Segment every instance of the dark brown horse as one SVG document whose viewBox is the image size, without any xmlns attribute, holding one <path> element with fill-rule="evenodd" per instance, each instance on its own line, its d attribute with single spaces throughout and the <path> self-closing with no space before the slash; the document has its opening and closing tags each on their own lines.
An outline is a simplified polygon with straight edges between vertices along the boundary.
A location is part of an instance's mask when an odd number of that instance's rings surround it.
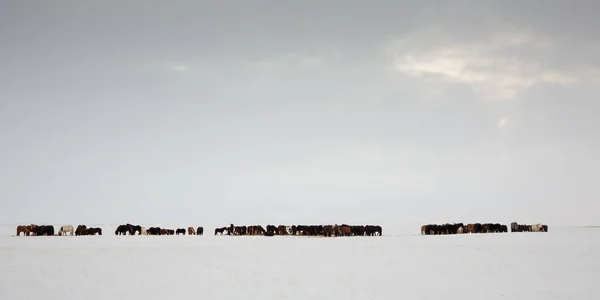
<svg viewBox="0 0 600 300">
<path fill-rule="evenodd" d="M 147 231 L 148 234 L 151 235 L 161 235 L 161 228 L 159 227 L 150 227 Z"/>
<path fill-rule="evenodd" d="M 288 235 L 287 229 L 285 225 L 279 225 L 276 229 L 276 231 L 275 231 L 277 235 Z"/>
<path fill-rule="evenodd" d="M 277 227 L 273 225 L 267 225 L 266 228 L 266 233 L 270 234 L 273 233 L 273 235 L 276 233 L 277 229 Z"/>
<path fill-rule="evenodd" d="M 255 226 L 248 226 L 247 230 L 248 235 L 265 235 L 266 231 L 262 226 L 258 225 L 253 225 Z"/>
<path fill-rule="evenodd" d="M 87 229 L 86 225 L 78 225 L 76 229 L 75 234 L 76 236 L 87 235 Z"/>
<path fill-rule="evenodd" d="M 53 225 L 41 225 L 35 227 L 35 235 L 38 236 L 42 236 L 44 235 L 49 236 L 53 236 L 55 231 Z"/>
</svg>

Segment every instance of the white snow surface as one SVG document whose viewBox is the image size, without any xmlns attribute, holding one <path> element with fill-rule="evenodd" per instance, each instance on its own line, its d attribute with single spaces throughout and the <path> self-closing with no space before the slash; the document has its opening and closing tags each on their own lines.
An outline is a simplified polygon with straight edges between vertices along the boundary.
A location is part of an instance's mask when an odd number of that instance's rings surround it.
<svg viewBox="0 0 600 300">
<path fill-rule="evenodd" d="M 549 233 L 470 234 L 446 236 L 420 236 L 416 227 L 413 234 L 385 234 L 381 237 L 309 238 L 305 237 L 237 237 L 211 235 L 214 229 L 205 227 L 206 236 L 114 236 L 114 227 L 104 227 L 105 236 L 61 237 L 14 237 L 14 227 L 1 227 L 0 232 L 0 299 L 62 299 L 345 299 L 487 299 L 598 299 L 600 295 L 600 229 L 568 228 L 551 228 Z"/>
</svg>

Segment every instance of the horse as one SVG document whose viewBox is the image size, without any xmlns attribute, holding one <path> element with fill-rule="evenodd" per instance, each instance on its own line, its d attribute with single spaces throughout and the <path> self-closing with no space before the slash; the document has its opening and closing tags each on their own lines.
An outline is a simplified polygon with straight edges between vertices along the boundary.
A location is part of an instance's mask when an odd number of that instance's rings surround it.
<svg viewBox="0 0 600 300">
<path fill-rule="evenodd" d="M 358 236 L 364 236 L 365 232 L 365 226 L 361 225 L 357 226 L 352 226 L 352 234 Z"/>
<path fill-rule="evenodd" d="M 510 224 L 511 232 L 518 232 L 519 230 L 519 224 L 517 222 L 513 222 Z"/>
<path fill-rule="evenodd" d="M 323 235 L 326 237 L 332 237 L 330 236 L 334 235 L 334 227 L 331 225 L 325 225 L 323 229 Z"/>
<path fill-rule="evenodd" d="M 295 226 L 286 226 L 286 228 L 285 228 L 288 235 L 295 235 Z"/>
<path fill-rule="evenodd" d="M 150 227 L 147 231 L 148 234 L 151 235 L 161 235 L 161 228 L 157 227 Z"/>
<path fill-rule="evenodd" d="M 188 227 L 188 235 L 196 235 L 196 232 L 194 228 L 192 227 Z"/>
<path fill-rule="evenodd" d="M 87 233 L 87 229 L 86 225 L 78 225 L 75 231 L 75 235 L 79 236 L 82 235 L 86 235 Z"/>
<path fill-rule="evenodd" d="M 20 236 L 21 233 L 23 233 L 23 236 L 29 236 L 31 233 L 31 226 L 24 225 L 20 225 L 18 226 L 17 227 L 17 236 Z"/>
<path fill-rule="evenodd" d="M 287 235 L 288 233 L 286 229 L 286 226 L 285 225 L 281 225 L 277 227 L 275 233 L 276 231 L 277 235 Z"/>
<path fill-rule="evenodd" d="M 226 227 L 221 227 L 223 228 L 215 228 L 215 232 L 214 235 L 219 235 L 217 234 L 223 235 L 224 233 L 227 229 Z"/>
<path fill-rule="evenodd" d="M 266 227 L 266 231 L 267 233 L 271 233 L 275 234 L 276 230 L 277 232 L 277 227 L 273 225 L 267 225 Z"/>
<path fill-rule="evenodd" d="M 127 224 L 125 225 L 119 225 L 116 230 L 115 233 L 115 235 L 127 235 L 128 232 L 131 236 L 133 232 L 132 229 L 133 226 L 131 224 Z"/>
<path fill-rule="evenodd" d="M 91 227 L 87 229 L 86 232 L 87 235 L 94 235 L 99 234 L 97 235 L 102 235 L 102 230 L 101 228 L 97 228 Z"/>
<path fill-rule="evenodd" d="M 54 226 L 52 225 L 41 225 L 35 227 L 35 232 L 36 236 L 41 236 L 45 235 L 49 236 L 53 236 L 55 231 L 54 230 Z"/>
<path fill-rule="evenodd" d="M 139 225 L 130 225 L 130 235 L 135 235 L 136 231 L 138 234 L 139 235 L 141 235 L 141 226 Z"/>
<path fill-rule="evenodd" d="M 374 226 L 374 233 L 375 233 L 374 235 L 382 236 L 382 227 L 378 225 Z"/>
<path fill-rule="evenodd" d="M 196 234 L 199 235 L 203 235 L 203 227 L 198 227 L 196 231 Z"/>
<path fill-rule="evenodd" d="M 144 235 L 148 235 L 148 233 L 145 227 L 141 227 L 141 233 L 139 234 Z"/>
<path fill-rule="evenodd" d="M 256 226 L 248 226 L 247 229 L 247 234 L 250 235 L 265 235 L 266 231 L 263 227 L 259 225 L 254 225 Z M 238 227 L 236 227 L 236 232 Z"/>
<path fill-rule="evenodd" d="M 475 233 L 475 231 L 474 224 L 468 224 L 467 223 L 465 232 L 468 233 Z"/>
<path fill-rule="evenodd" d="M 335 234 L 337 236 L 350 236 L 351 231 L 351 227 L 347 225 L 343 224 L 341 226 L 337 226 L 337 224 L 334 228 Z"/>
<path fill-rule="evenodd" d="M 70 236 L 74 235 L 74 229 L 72 225 L 63 225 L 59 230 L 58 235 L 67 235 L 68 232 Z"/>
<path fill-rule="evenodd" d="M 178 228 L 176 231 L 176 235 L 181 235 L 179 234 L 185 235 L 186 231 L 186 230 L 182 228 Z"/>
<path fill-rule="evenodd" d="M 366 225 L 365 228 L 365 234 L 368 236 L 375 236 L 376 234 L 377 227 L 373 225 Z M 338 229 L 336 229 L 336 235 L 337 237 L 340 233 L 338 231 Z M 335 228 L 334 229 L 338 226 L 337 225 L 333 227 Z M 434 230 L 432 227 L 431 230 Z"/>
</svg>

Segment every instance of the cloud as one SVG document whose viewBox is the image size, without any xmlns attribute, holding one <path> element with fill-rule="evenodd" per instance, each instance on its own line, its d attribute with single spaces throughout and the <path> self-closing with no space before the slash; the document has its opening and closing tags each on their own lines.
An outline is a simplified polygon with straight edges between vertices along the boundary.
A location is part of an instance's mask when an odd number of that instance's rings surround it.
<svg viewBox="0 0 600 300">
<path fill-rule="evenodd" d="M 167 64 L 167 68 L 173 71 L 180 72 L 185 72 L 191 69 L 190 68 L 188 65 L 182 64 Z"/>
<path fill-rule="evenodd" d="M 578 78 L 552 68 L 535 58 L 537 54 L 541 54 L 556 46 L 550 38 L 536 36 L 528 31 L 514 32 L 507 34 L 498 34 L 484 40 L 472 41 L 460 41 L 444 38 L 444 35 L 436 31 L 429 31 L 416 36 L 412 36 L 389 43 L 385 52 L 391 57 L 392 69 L 414 78 L 425 78 L 431 80 L 464 84 L 470 86 L 474 91 L 487 98 L 512 98 L 521 92 L 536 85 L 544 83 L 562 85 L 570 85 L 576 82 Z"/>
<path fill-rule="evenodd" d="M 506 123 L 510 120 L 509 119 L 505 117 L 505 118 L 500 119 L 497 125 L 497 126 L 499 129 L 503 128 L 508 124 Z"/>
</svg>

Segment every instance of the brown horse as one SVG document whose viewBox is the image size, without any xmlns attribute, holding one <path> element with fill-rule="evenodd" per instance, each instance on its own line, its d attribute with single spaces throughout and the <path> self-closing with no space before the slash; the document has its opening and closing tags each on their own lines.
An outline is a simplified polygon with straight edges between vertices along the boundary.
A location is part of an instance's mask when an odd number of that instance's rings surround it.
<svg viewBox="0 0 600 300">
<path fill-rule="evenodd" d="M 336 236 L 350 236 L 351 231 L 351 227 L 347 225 L 344 224 L 340 226 L 335 225 Z"/>
<path fill-rule="evenodd" d="M 248 229 L 248 235 L 265 235 L 266 231 L 261 225 L 256 225 L 252 226 L 248 226 L 247 231 Z"/>
<path fill-rule="evenodd" d="M 20 235 L 22 232 L 24 236 L 30 236 L 32 231 L 31 226 L 32 225 L 26 226 L 28 225 L 20 225 L 18 226 L 17 227 L 17 236 L 21 236 Z"/>
<path fill-rule="evenodd" d="M 277 235 L 288 235 L 287 229 L 285 225 L 281 225 L 277 227 L 276 230 Z"/>
<path fill-rule="evenodd" d="M 188 227 L 188 235 L 196 235 L 195 229 L 192 227 Z"/>
<path fill-rule="evenodd" d="M 475 225 L 473 224 L 467 224 L 467 228 L 466 232 L 469 233 L 476 233 L 475 230 Z"/>
</svg>

